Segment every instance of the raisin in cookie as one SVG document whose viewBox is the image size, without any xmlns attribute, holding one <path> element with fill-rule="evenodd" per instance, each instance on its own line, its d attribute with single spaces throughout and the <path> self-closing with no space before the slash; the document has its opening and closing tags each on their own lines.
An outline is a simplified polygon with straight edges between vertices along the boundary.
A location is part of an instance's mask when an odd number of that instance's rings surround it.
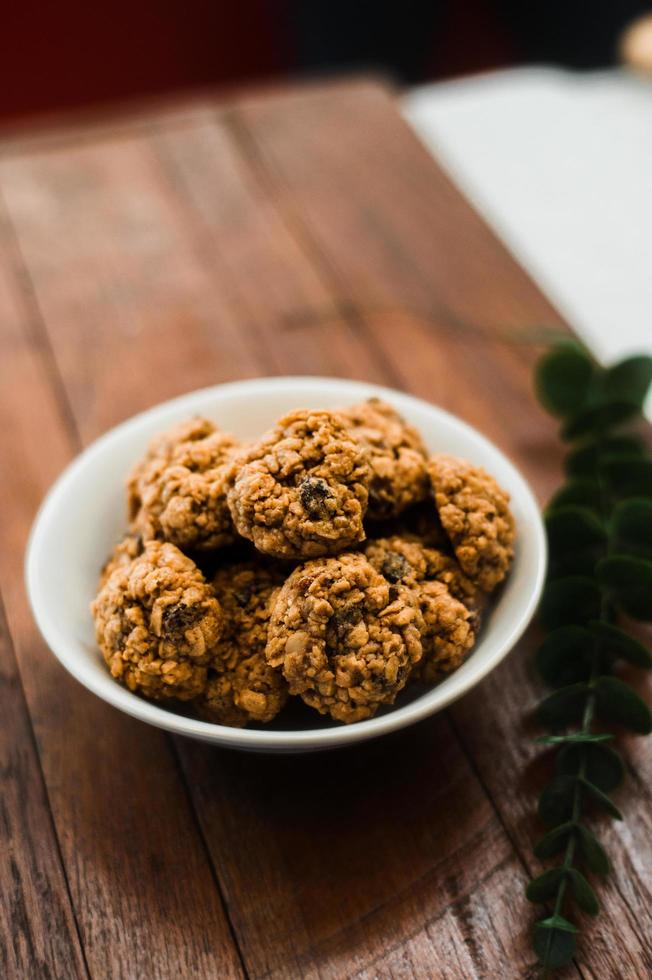
<svg viewBox="0 0 652 980">
<path fill-rule="evenodd" d="M 335 553 L 364 539 L 363 520 L 367 505 L 370 470 L 366 449 L 352 437 L 339 416 L 329 412 L 301 410 L 287 415 L 259 442 L 234 459 L 229 475 L 228 502 L 236 529 L 242 536 L 251 540 L 259 551 L 277 557 L 306 558 Z"/>
<path fill-rule="evenodd" d="M 313 560 L 295 569 L 277 595 L 270 624 L 266 658 L 272 666 L 282 668 L 292 694 L 299 694 L 307 704 L 339 721 L 350 723 L 371 717 L 381 704 L 391 704 L 421 657 L 420 616 L 412 591 L 399 584 L 391 584 L 377 572 L 361 553 L 345 553 L 336 557 Z"/>
<path fill-rule="evenodd" d="M 419 433 L 411 426 L 388 404 L 376 397 L 340 411 L 354 436 L 368 449 L 371 468 L 368 515 L 373 520 L 380 520 L 397 515 L 411 504 L 424 499 L 429 494 L 429 483 L 426 468 L 427 453 Z"/>
<path fill-rule="evenodd" d="M 98 644 L 113 677 L 133 691 L 155 700 L 170 698 L 185 700 L 196 698 L 206 686 L 207 674 L 222 627 L 222 611 L 213 591 L 195 565 L 172 544 L 155 541 L 146 544 L 143 553 L 127 564 L 118 563 L 99 592 L 92 606 Z"/>
<path fill-rule="evenodd" d="M 395 537 L 368 542 L 365 548 L 365 554 L 372 565 L 391 583 L 400 583 L 414 591 L 423 621 L 422 630 L 423 657 L 416 669 L 416 676 L 426 683 L 432 683 L 460 666 L 473 646 L 479 625 L 481 604 L 478 590 L 464 575 L 455 561 L 437 550 L 425 547 L 417 541 Z"/>
<path fill-rule="evenodd" d="M 455 457 L 435 454 L 428 462 L 428 470 L 441 523 L 452 544 L 457 559 L 464 573 L 485 592 L 490 592 L 505 578 L 514 556 L 515 525 L 509 506 L 509 496 L 485 470 Z"/>
<path fill-rule="evenodd" d="M 288 695 L 287 683 L 281 672 L 268 664 L 264 655 L 273 600 L 284 578 L 283 571 L 260 563 L 248 562 L 218 570 L 212 581 L 213 588 L 224 613 L 224 627 L 206 689 L 196 704 L 199 714 L 207 720 L 235 727 L 242 727 L 251 721 L 265 723 L 270 722 L 284 706 Z"/>
<path fill-rule="evenodd" d="M 145 459 L 137 467 L 128 482 L 128 496 L 130 515 L 135 527 L 145 540 L 156 539 L 168 541 L 183 549 L 196 550 L 211 550 L 231 543 L 235 536 L 226 500 L 225 474 L 238 444 L 232 437 L 223 433 L 209 420 L 198 418 L 180 424 L 154 440 Z"/>
</svg>

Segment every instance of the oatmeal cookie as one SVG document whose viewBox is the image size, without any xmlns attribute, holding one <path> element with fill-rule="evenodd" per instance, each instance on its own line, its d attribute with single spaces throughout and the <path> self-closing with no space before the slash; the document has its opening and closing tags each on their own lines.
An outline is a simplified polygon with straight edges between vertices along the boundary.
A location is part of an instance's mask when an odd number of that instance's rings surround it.
<svg viewBox="0 0 652 980">
<path fill-rule="evenodd" d="M 118 543 L 102 568 L 100 574 L 98 590 L 107 582 L 113 571 L 119 567 L 124 567 L 130 564 L 133 560 L 141 555 L 144 547 L 142 537 L 138 532 L 132 531 L 128 531 Z"/>
<path fill-rule="evenodd" d="M 153 441 L 146 457 L 136 468 L 128 482 L 128 500 L 130 515 L 135 527 L 145 540 L 157 539 L 168 541 L 183 549 L 210 550 L 227 545 L 234 540 L 235 534 L 226 500 L 225 474 L 238 444 L 232 437 L 223 433 L 209 420 L 198 418 L 182 423 Z"/>
<path fill-rule="evenodd" d="M 400 583 L 414 591 L 423 620 L 422 633 L 423 657 L 416 669 L 416 676 L 426 683 L 431 683 L 460 666 L 473 646 L 479 626 L 481 604 L 478 590 L 462 572 L 455 560 L 437 550 L 425 547 L 416 540 L 395 537 L 368 542 L 365 548 L 365 554 L 371 564 L 391 583 Z"/>
<path fill-rule="evenodd" d="M 287 415 L 259 442 L 235 458 L 229 473 L 228 502 L 236 529 L 242 536 L 251 540 L 259 551 L 278 557 L 308 558 L 333 553 L 351 546 L 364 539 L 363 520 L 367 505 L 370 469 L 366 450 L 352 437 L 339 416 L 329 412 L 300 410 Z"/>
<path fill-rule="evenodd" d="M 514 556 L 515 525 L 509 506 L 509 496 L 486 471 L 463 460 L 448 455 L 435 455 L 429 460 L 428 468 L 440 520 L 451 542 L 458 561 L 465 574 L 485 592 L 490 592 L 505 578 Z"/>
<path fill-rule="evenodd" d="M 339 721 L 350 723 L 371 717 L 380 705 L 393 703 L 422 654 L 420 635 L 420 615 L 411 590 L 399 584 L 391 584 L 377 572 L 361 553 L 343 553 L 336 557 L 313 560 L 295 569 L 279 592 L 271 618 L 267 651 L 268 664 L 282 668 L 292 694 L 299 694 L 307 704 Z"/>
<path fill-rule="evenodd" d="M 222 611 L 213 591 L 195 565 L 172 544 L 153 541 L 146 544 L 143 554 L 127 564 L 117 564 L 92 604 L 97 642 L 113 677 L 133 691 L 155 700 L 170 698 L 185 700 L 196 698 L 206 686 L 208 666 L 212 661 L 222 626 Z"/>
<path fill-rule="evenodd" d="M 341 413 L 353 434 L 368 450 L 371 468 L 368 515 L 373 520 L 380 520 L 397 515 L 411 504 L 425 499 L 429 492 L 429 483 L 426 468 L 427 453 L 418 431 L 411 426 L 388 404 L 377 398 L 371 398 L 365 402 L 342 409 Z"/>
<path fill-rule="evenodd" d="M 266 723 L 271 721 L 282 709 L 288 697 L 288 686 L 281 672 L 267 664 L 265 654 L 272 604 L 284 577 L 283 571 L 261 563 L 247 562 L 235 566 L 222 568 L 214 576 L 212 584 L 224 615 L 224 628 L 206 690 L 197 703 L 198 713 L 207 720 L 240 728 L 250 721 Z"/>
</svg>

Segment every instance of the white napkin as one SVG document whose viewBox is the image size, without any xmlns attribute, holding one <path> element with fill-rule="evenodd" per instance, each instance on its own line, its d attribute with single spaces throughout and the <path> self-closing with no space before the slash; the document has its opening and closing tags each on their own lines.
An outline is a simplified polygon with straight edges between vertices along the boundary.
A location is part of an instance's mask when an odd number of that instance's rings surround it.
<svg viewBox="0 0 652 980">
<path fill-rule="evenodd" d="M 652 352 L 652 83 L 618 70 L 580 75 L 553 68 L 535 67 L 511 70 L 413 89 L 404 99 L 404 113 L 417 132 L 515 256 L 600 359 L 608 361 L 633 352 Z"/>
</svg>

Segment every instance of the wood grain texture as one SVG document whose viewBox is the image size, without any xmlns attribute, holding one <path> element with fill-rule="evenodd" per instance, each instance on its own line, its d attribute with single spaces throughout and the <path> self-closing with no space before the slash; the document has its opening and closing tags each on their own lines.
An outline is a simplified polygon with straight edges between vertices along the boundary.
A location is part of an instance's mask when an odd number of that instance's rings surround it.
<svg viewBox="0 0 652 980">
<path fill-rule="evenodd" d="M 0 796 L 0 833 L 2 837 L 0 860 L 0 973 L 4 977 L 18 976 L 39 978 L 65 976 L 73 980 L 87 976 L 65 877 L 63 871 L 27 710 L 22 693 L 13 649 L 3 609 L 0 604 L 0 772 L 2 776 L 2 792 Z"/>
<path fill-rule="evenodd" d="M 482 428 L 521 465 L 543 499 L 558 480 L 560 456 L 552 425 L 534 405 L 529 373 L 541 341 L 541 326 L 564 328 L 556 314 L 401 122 L 386 91 L 372 84 L 330 85 L 213 109 L 205 99 L 181 111 L 48 135 L 0 146 L 0 188 L 9 215 L 0 240 L 0 381 L 0 452 L 9 465 L 0 492 L 9 545 L 0 552 L 0 579 L 63 864 L 89 972 L 100 977 L 239 976 L 243 966 L 252 978 L 530 978 L 536 973 L 526 929 L 534 914 L 522 897 L 538 827 L 532 809 L 544 762 L 532 765 L 531 729 L 522 719 L 538 694 L 529 667 L 534 635 L 488 680 L 447 713 L 391 738 L 344 752 L 294 758 L 244 756 L 165 737 L 118 714 L 79 689 L 44 651 L 26 610 L 19 569 L 28 522 L 49 480 L 78 446 L 137 410 L 188 389 L 238 377 L 275 373 L 335 374 L 394 384 L 448 407 Z M 626 798 L 627 824 L 609 829 L 609 846 L 619 869 L 602 896 L 606 913 L 589 932 L 591 953 L 563 977 L 631 978 L 649 975 L 650 884 L 649 748 L 638 740 L 628 753 L 637 795 Z M 61 862 L 50 870 L 65 915 Z M 31 860 L 29 835 L 16 843 L 25 869 Z M 53 842 L 35 824 L 34 836 L 47 854 Z M 43 954 L 55 976 L 54 950 Z"/>
<path fill-rule="evenodd" d="M 0 550 L 0 581 L 52 814 L 90 976 L 125 978 L 217 975 L 237 978 L 242 972 L 209 862 L 168 740 L 159 732 L 118 716 L 69 677 L 43 646 L 28 610 L 22 584 L 22 559 L 27 532 L 37 504 L 50 481 L 78 447 L 46 336 L 40 330 L 40 315 L 17 248 L 5 224 L 0 242 L 0 342 L 4 356 L 0 360 L 0 455 L 3 460 L 0 506 L 3 517 L 3 546 Z M 59 969 L 56 951 L 66 940 L 54 898 L 52 909 L 38 910 L 50 919 L 49 943 L 41 943 L 42 969 L 33 976 L 74 977 L 75 960 L 72 955 L 69 971 Z M 23 867 L 47 847 L 52 862 L 57 856 L 44 830 L 34 846 L 24 839 Z M 26 769 L 24 793 L 35 794 L 29 783 L 38 775 Z M 49 867 L 43 862 L 41 888 L 46 891 Z M 8 976 L 32 976 L 19 970 Z M 30 904 L 32 897 L 26 889 L 24 900 Z M 29 925 L 36 934 L 39 919 Z"/>
</svg>

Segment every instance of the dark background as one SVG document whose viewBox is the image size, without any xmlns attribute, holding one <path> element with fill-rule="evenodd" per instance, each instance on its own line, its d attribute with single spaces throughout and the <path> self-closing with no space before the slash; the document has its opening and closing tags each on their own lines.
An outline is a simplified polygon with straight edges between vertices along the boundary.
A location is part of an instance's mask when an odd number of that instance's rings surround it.
<svg viewBox="0 0 652 980">
<path fill-rule="evenodd" d="M 223 85 L 349 70 L 372 69 L 388 72 L 399 82 L 410 84 L 515 64 L 545 61 L 583 70 L 613 63 L 618 35 L 625 25 L 651 7 L 641 0 L 363 0 L 112 0 L 111 4 L 84 0 L 15 0 L 3 10 L 0 46 L 0 117 L 9 118 L 77 106 L 85 106 L 205 86 Z"/>
</svg>

